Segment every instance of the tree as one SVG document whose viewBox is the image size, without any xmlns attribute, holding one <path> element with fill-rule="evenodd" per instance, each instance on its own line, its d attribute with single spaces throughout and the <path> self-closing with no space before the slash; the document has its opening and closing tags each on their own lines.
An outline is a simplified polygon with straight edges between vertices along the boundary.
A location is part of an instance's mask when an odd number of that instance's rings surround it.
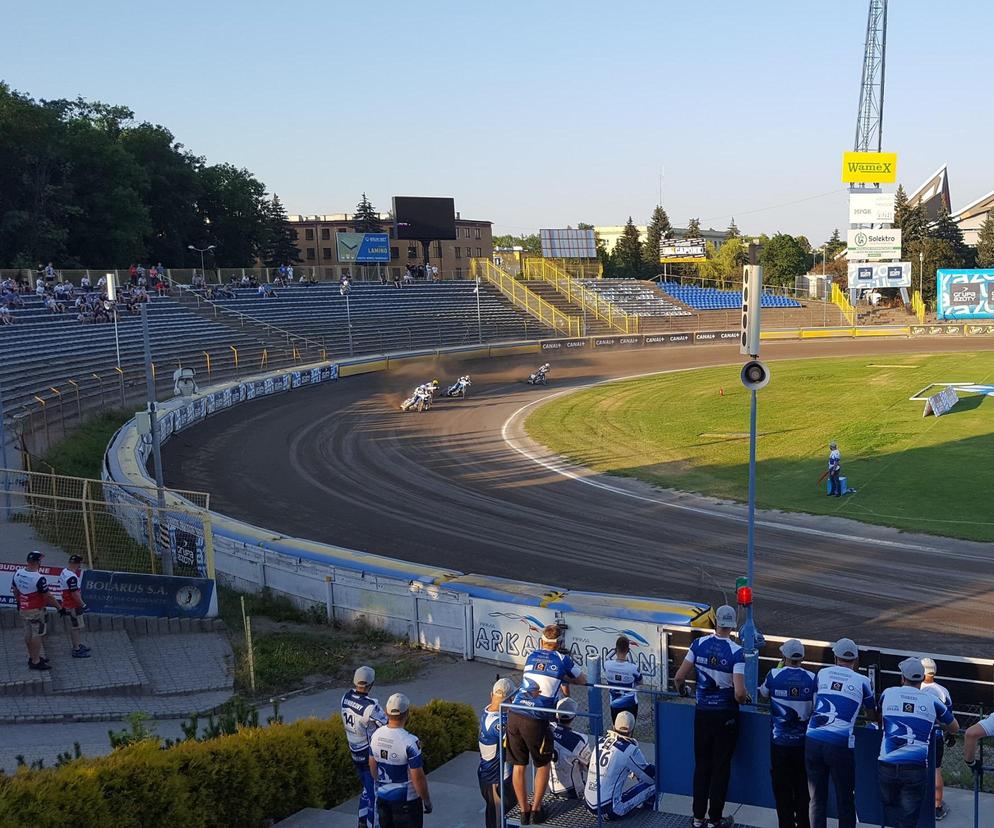
<svg viewBox="0 0 994 828">
<path fill-rule="evenodd" d="M 736 237 L 726 241 L 719 249 L 711 242 L 707 242 L 706 246 L 708 255 L 707 259 L 695 265 L 701 278 L 714 281 L 722 285 L 729 284 L 737 284 L 741 282 L 742 268 L 747 259 L 747 247 L 741 238 Z"/>
<path fill-rule="evenodd" d="M 898 189 L 895 195 L 895 207 L 894 228 L 902 230 L 902 257 L 907 257 L 908 245 L 924 238 L 927 231 L 927 222 L 924 207 L 920 202 L 916 206 L 911 206 L 903 185 L 899 185 Z"/>
<path fill-rule="evenodd" d="M 642 245 L 639 236 L 639 232 L 633 221 L 632 217 L 628 217 L 623 233 L 616 243 L 612 255 L 612 259 L 617 275 L 623 278 L 637 279 L 642 275 L 643 267 Z"/>
<path fill-rule="evenodd" d="M 725 239 L 728 240 L 740 237 L 741 235 L 739 229 L 735 223 L 734 217 L 733 216 L 728 227 L 725 234 Z"/>
<path fill-rule="evenodd" d="M 355 223 L 355 232 L 360 233 L 378 233 L 382 232 L 382 224 L 378 213 L 368 199 L 364 192 L 360 201 L 357 205 L 353 218 Z"/>
<path fill-rule="evenodd" d="M 302 261 L 297 243 L 298 235 L 297 230 L 288 223 L 287 215 L 279 196 L 274 193 L 272 199 L 267 206 L 267 222 L 269 234 L 266 243 L 266 248 L 262 257 L 266 267 L 278 267 L 285 264 L 292 264 Z"/>
<path fill-rule="evenodd" d="M 494 247 L 512 248 L 513 247 L 522 247 L 525 252 L 537 255 L 541 255 L 541 243 L 539 234 L 533 234 L 517 236 L 509 234 L 494 236 L 493 241 Z"/>
<path fill-rule="evenodd" d="M 990 268 L 994 267 L 994 211 L 990 211 L 988 214 L 979 232 L 976 250 L 976 263 L 979 268 Z"/>
<path fill-rule="evenodd" d="M 667 214 L 662 206 L 658 205 L 653 210 L 647 230 L 643 251 L 643 256 L 646 267 L 649 271 L 657 271 L 660 263 L 660 241 L 671 236 L 672 228 Z"/>
<path fill-rule="evenodd" d="M 846 243 L 841 240 L 838 228 L 833 230 L 829 240 L 825 243 L 824 247 L 826 259 L 831 260 L 837 254 L 846 247 Z"/>
<path fill-rule="evenodd" d="M 928 237 L 948 242 L 952 251 L 957 264 L 947 264 L 943 267 L 961 267 L 969 263 L 973 256 L 964 241 L 962 233 L 957 223 L 953 221 L 948 210 L 943 205 L 935 221 L 928 230 Z"/>
<path fill-rule="evenodd" d="M 943 268 L 953 268 L 962 266 L 962 261 L 957 258 L 952 244 L 946 240 L 928 237 L 910 242 L 906 256 L 912 265 L 912 286 L 920 289 L 925 302 L 934 302 L 936 295 L 936 270 Z"/>
<path fill-rule="evenodd" d="M 215 261 L 220 267 L 243 267 L 251 264 L 264 253 L 269 236 L 267 200 L 265 196 L 265 186 L 248 171 L 229 164 L 220 164 L 203 168 L 199 175 L 203 194 L 198 206 L 205 224 L 204 244 L 216 244 Z"/>
<path fill-rule="evenodd" d="M 810 257 L 794 237 L 788 234 L 776 233 L 764 247 L 760 259 L 764 269 L 764 278 L 767 283 L 793 287 L 796 277 L 807 272 L 810 261 Z"/>
<path fill-rule="evenodd" d="M 684 237 L 687 238 L 701 238 L 701 226 L 698 218 L 691 218 L 688 223 L 688 227 Z"/>
</svg>

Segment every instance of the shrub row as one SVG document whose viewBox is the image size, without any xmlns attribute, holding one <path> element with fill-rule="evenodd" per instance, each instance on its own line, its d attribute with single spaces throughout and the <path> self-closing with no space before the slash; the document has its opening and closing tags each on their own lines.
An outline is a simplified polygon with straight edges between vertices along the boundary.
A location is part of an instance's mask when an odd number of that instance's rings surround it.
<svg viewBox="0 0 994 828">
<path fill-rule="evenodd" d="M 306 807 L 330 808 L 360 793 L 342 725 L 338 716 L 326 720 L 308 719 L 291 724 L 247 729 L 206 742 L 185 742 L 164 750 L 154 741 L 138 743 L 103 757 L 77 760 L 55 769 L 36 771 L 21 770 L 12 776 L 0 778 L 0 824 L 6 828 L 152 828 L 182 826 L 186 828 L 255 828 L 289 816 Z M 476 745 L 477 719 L 470 706 L 435 700 L 411 711 L 408 729 L 420 739 L 429 771 Z"/>
</svg>

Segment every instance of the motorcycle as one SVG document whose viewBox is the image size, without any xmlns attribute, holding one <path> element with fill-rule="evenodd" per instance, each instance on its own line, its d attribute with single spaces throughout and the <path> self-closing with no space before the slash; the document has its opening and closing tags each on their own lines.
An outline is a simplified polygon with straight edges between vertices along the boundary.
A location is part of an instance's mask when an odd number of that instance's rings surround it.
<svg viewBox="0 0 994 828">
<path fill-rule="evenodd" d="M 466 390 L 471 384 L 470 375 L 463 375 L 455 383 L 448 387 L 445 393 L 445 396 L 450 397 L 466 397 Z"/>
<path fill-rule="evenodd" d="M 549 363 L 545 363 L 537 369 L 534 373 L 530 374 L 526 381 L 528 384 L 548 386 L 548 380 L 547 375 L 551 367 Z"/>
<path fill-rule="evenodd" d="M 424 412 L 430 410 L 434 394 L 438 386 L 437 381 L 416 387 L 412 395 L 403 402 L 400 407 L 402 411 L 416 410 L 420 412 Z"/>
</svg>

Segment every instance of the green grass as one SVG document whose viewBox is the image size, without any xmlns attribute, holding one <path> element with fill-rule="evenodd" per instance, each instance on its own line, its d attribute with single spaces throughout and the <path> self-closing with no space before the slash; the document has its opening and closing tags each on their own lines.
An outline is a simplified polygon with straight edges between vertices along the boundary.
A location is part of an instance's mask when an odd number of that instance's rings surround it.
<svg viewBox="0 0 994 828">
<path fill-rule="evenodd" d="M 984 541 L 994 541 L 994 512 L 987 506 L 994 481 L 994 398 L 966 394 L 949 415 L 922 418 L 923 403 L 907 399 L 930 382 L 994 383 L 994 351 L 986 352 L 773 362 L 771 384 L 759 394 L 757 469 L 757 503 L 761 507 L 819 514 L 833 514 L 907 530 Z M 749 396 L 740 383 L 738 366 L 687 371 L 599 386 L 562 397 L 539 408 L 525 421 L 528 434 L 556 452 L 597 471 L 644 480 L 659 486 L 742 501 L 747 494 Z M 843 457 L 843 473 L 858 493 L 841 499 L 829 498 L 816 482 L 826 468 L 829 441 L 837 440 Z"/>
<path fill-rule="evenodd" d="M 111 439 L 118 429 L 133 416 L 133 412 L 122 410 L 110 410 L 96 415 L 85 421 L 64 440 L 54 445 L 43 459 L 53 467 L 57 474 L 75 477 L 100 478 L 104 454 Z"/>
</svg>

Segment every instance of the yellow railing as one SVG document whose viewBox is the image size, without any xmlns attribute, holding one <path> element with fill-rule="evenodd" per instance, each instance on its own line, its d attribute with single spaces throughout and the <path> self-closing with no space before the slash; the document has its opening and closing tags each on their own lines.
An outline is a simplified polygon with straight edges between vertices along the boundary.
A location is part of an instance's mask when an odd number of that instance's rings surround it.
<svg viewBox="0 0 994 828">
<path fill-rule="evenodd" d="M 630 315 L 596 292 L 587 288 L 551 261 L 543 258 L 526 258 L 523 263 L 523 274 L 526 279 L 544 280 L 550 284 L 569 301 L 578 305 L 587 312 L 602 320 L 621 333 L 635 333 L 638 329 L 638 318 Z"/>
<path fill-rule="evenodd" d="M 557 331 L 570 337 L 581 335 L 582 321 L 578 318 L 566 315 L 504 271 L 496 266 L 489 259 L 475 258 L 471 260 L 471 275 L 478 280 L 485 280 L 494 285 L 514 304 Z"/>
<path fill-rule="evenodd" d="M 925 323 L 926 308 L 920 292 L 916 290 L 913 294 L 911 304 L 912 310 L 920 323 Z"/>
<path fill-rule="evenodd" d="M 832 283 L 832 301 L 841 311 L 849 325 L 855 325 L 856 311 L 843 291 L 839 288 L 837 284 Z"/>
</svg>

